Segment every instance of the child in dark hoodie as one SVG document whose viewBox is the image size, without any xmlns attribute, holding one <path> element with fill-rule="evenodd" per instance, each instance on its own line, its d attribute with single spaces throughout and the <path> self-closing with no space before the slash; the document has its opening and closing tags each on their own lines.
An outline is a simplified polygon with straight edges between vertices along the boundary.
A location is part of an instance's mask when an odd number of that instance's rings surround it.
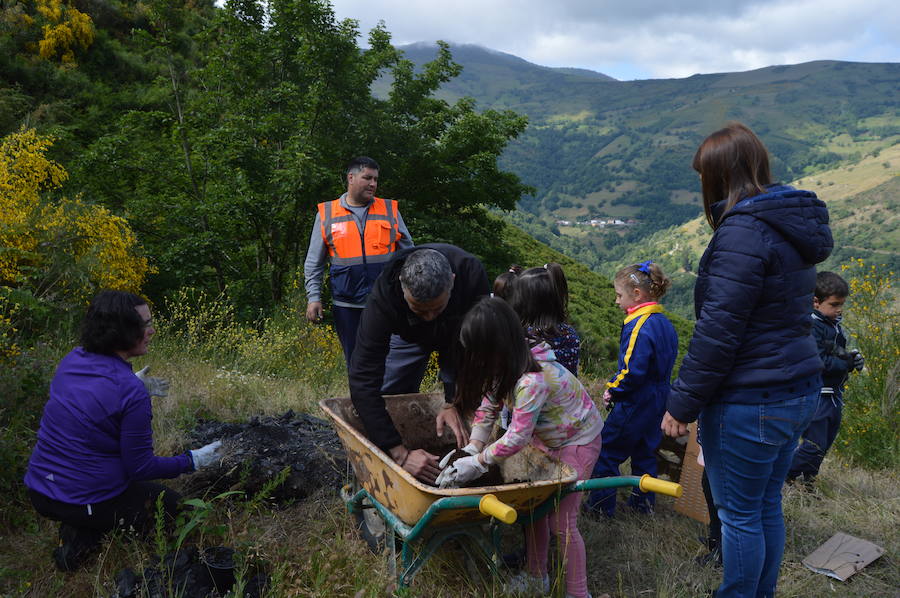
<svg viewBox="0 0 900 598">
<path fill-rule="evenodd" d="M 849 286 L 845 280 L 834 272 L 821 272 L 817 275 L 812 317 L 814 337 L 824 366 L 823 383 L 816 412 L 812 421 L 802 435 L 803 441 L 796 450 L 787 478 L 790 482 L 803 475 L 805 484 L 809 486 L 819 471 L 823 458 L 835 440 L 842 419 L 843 387 L 850 371 L 854 369 L 860 371 L 864 366 L 864 357 L 857 351 L 847 351 L 846 346 L 846 337 L 840 324 L 844 306 L 849 293 Z"/>
</svg>

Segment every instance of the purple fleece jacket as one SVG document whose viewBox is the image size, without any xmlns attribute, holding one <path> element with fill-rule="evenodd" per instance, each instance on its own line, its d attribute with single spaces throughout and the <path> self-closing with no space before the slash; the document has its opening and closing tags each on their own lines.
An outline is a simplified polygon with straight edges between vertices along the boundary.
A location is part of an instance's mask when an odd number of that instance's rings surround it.
<svg viewBox="0 0 900 598">
<path fill-rule="evenodd" d="M 152 418 L 151 400 L 141 380 L 134 375 L 130 363 L 117 356 L 92 353 L 76 346 L 60 363 L 50 386 L 49 399 L 45 406 L 37 436 L 37 443 L 32 453 L 24 480 L 27 487 L 53 499 L 72 504 L 95 504 L 122 494 L 131 481 L 176 477 L 182 473 L 193 471 L 193 463 L 189 452 L 173 457 L 154 456 L 151 422 Z"/>
</svg>

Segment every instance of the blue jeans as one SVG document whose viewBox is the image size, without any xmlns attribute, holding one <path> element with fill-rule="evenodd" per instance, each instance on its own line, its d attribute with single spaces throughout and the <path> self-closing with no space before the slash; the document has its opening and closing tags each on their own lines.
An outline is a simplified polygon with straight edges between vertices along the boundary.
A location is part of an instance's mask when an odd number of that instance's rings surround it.
<svg viewBox="0 0 900 598">
<path fill-rule="evenodd" d="M 774 403 L 759 404 L 717 403 L 708 405 L 700 415 L 700 432 L 707 474 L 722 527 L 723 580 L 717 592 L 717 598 L 773 598 L 784 548 L 785 532 L 781 500 L 781 491 L 800 435 L 810 422 L 818 402 L 818 391 Z"/>
</svg>

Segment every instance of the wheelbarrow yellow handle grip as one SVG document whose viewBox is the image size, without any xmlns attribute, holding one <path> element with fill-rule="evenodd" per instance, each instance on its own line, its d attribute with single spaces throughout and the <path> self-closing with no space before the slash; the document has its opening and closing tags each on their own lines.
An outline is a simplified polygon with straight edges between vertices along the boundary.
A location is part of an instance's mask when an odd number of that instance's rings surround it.
<svg viewBox="0 0 900 598">
<path fill-rule="evenodd" d="M 640 479 L 639 487 L 641 491 L 648 492 L 652 492 L 672 496 L 677 498 L 681 496 L 683 492 L 682 486 L 680 484 L 655 478 L 645 473 Z"/>
<path fill-rule="evenodd" d="M 517 518 L 517 513 L 515 509 L 497 499 L 495 495 L 491 494 L 486 494 L 481 499 L 479 503 L 479 509 L 482 514 L 491 516 L 507 524 L 511 524 L 515 522 Z"/>
</svg>

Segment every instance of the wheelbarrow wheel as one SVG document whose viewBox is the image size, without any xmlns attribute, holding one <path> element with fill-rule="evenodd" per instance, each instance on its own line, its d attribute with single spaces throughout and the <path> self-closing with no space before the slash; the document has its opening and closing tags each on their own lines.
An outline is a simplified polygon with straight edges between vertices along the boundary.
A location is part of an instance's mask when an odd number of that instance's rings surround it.
<svg viewBox="0 0 900 598">
<path fill-rule="evenodd" d="M 373 507 L 367 498 L 362 504 L 364 508 L 354 514 L 356 522 L 356 527 L 360 536 L 366 543 L 372 552 L 376 554 L 381 554 L 385 545 L 386 527 L 384 522 L 377 510 Z M 355 478 L 352 482 L 353 495 L 362 487 Z"/>
<path fill-rule="evenodd" d="M 372 552 L 380 555 L 384 548 L 386 531 L 384 522 L 375 509 L 371 508 L 364 508 L 361 512 L 356 514 L 357 528 L 361 537 L 367 544 Z"/>
</svg>

